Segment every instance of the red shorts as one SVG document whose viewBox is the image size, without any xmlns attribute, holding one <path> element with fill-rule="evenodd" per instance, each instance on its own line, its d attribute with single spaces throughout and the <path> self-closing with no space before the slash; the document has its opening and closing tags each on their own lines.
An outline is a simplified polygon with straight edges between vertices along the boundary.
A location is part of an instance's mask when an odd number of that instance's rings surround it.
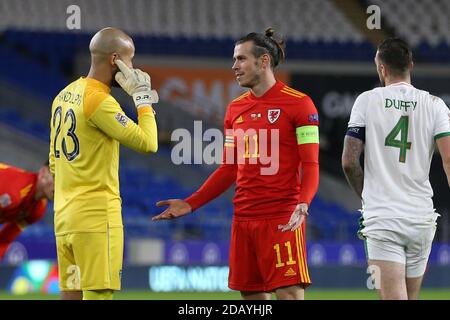
<svg viewBox="0 0 450 320">
<path fill-rule="evenodd" d="M 282 233 L 278 228 L 278 224 L 287 224 L 291 216 L 287 217 L 253 220 L 234 218 L 232 223 L 229 264 L 230 268 L 229 277 L 229 288 L 234 290 L 245 291 L 271 292 L 278 288 L 297 284 L 305 287 L 311 284 L 306 259 L 305 228 L 305 223 L 295 232 L 287 231 Z"/>
</svg>

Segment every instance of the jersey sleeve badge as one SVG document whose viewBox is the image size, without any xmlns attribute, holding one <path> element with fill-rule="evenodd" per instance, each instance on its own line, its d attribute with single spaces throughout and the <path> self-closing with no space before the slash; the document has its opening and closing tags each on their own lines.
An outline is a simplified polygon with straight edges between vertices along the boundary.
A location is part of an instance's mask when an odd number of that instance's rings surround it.
<svg viewBox="0 0 450 320">
<path fill-rule="evenodd" d="M 123 114 L 119 112 L 118 112 L 115 117 L 116 120 L 124 127 L 126 127 L 127 124 L 129 119 L 128 118 L 128 117 Z"/>
</svg>

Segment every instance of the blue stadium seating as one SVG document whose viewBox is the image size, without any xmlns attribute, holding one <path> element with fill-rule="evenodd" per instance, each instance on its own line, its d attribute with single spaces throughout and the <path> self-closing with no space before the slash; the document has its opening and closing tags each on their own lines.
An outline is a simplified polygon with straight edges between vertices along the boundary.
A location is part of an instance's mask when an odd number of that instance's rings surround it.
<svg viewBox="0 0 450 320">
<path fill-rule="evenodd" d="M 27 31 L 7 30 L 3 34 L 6 43 L 16 47 L 25 49 L 31 54 L 39 58 L 46 57 L 53 67 L 67 63 L 72 63 L 77 52 L 87 52 L 87 50 L 91 35 L 78 33 L 37 32 Z M 217 58 L 231 58 L 235 40 L 231 39 L 198 38 L 194 39 L 183 37 L 161 37 L 137 36 L 133 39 L 138 52 L 159 55 L 170 55 L 199 56 Z M 372 59 L 374 48 L 369 42 L 355 43 L 347 43 L 316 41 L 287 41 L 287 52 L 289 59 L 336 60 L 368 60 Z"/>
<path fill-rule="evenodd" d="M 56 72 L 64 66 L 72 65 L 77 52 L 87 52 L 91 34 L 54 32 L 41 32 L 8 30 L 3 33 L 4 40 L 7 44 L 24 50 L 39 60 L 46 61 L 52 71 Z M 203 57 L 218 58 L 231 58 L 235 39 L 229 39 L 169 37 L 134 36 L 135 48 L 141 53 L 154 54 L 154 55 Z M 375 47 L 367 41 L 355 42 L 321 41 L 287 41 L 287 57 L 291 59 L 312 60 L 348 61 L 372 61 Z M 419 60 L 429 62 L 449 62 L 450 47 L 443 42 L 437 46 L 432 46 L 425 42 L 415 47 L 416 55 Z"/>
<path fill-rule="evenodd" d="M 32 59 L 27 58 L 21 55 L 15 50 L 5 45 L 0 45 L 0 78 L 8 81 L 13 84 L 26 89 L 36 95 L 44 99 L 49 100 L 53 98 L 65 85 L 66 82 L 60 72 L 52 72 Z"/>
</svg>

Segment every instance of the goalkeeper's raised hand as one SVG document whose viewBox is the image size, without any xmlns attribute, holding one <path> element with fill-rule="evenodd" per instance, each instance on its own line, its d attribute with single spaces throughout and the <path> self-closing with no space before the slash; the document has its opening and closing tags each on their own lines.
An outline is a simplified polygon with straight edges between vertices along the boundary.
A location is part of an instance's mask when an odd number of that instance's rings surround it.
<svg viewBox="0 0 450 320">
<path fill-rule="evenodd" d="M 120 71 L 116 73 L 115 78 L 121 87 L 131 96 L 132 96 L 136 107 L 137 108 L 144 105 L 150 105 L 158 102 L 159 99 L 156 91 L 151 89 L 151 83 L 150 76 L 146 73 L 138 69 L 132 69 L 127 66 L 124 62 L 119 59 L 116 59 L 115 62 L 118 67 Z"/>
</svg>

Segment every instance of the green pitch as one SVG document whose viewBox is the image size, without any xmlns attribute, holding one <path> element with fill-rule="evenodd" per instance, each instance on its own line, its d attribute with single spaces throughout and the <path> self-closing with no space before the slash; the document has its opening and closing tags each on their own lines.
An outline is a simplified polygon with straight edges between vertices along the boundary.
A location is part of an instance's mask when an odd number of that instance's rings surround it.
<svg viewBox="0 0 450 320">
<path fill-rule="evenodd" d="M 192 293 L 182 292 L 159 293 L 142 291 L 123 291 L 115 293 L 115 300 L 240 300 L 240 295 L 236 292 L 230 292 L 226 293 L 218 292 L 196 292 Z M 361 290 L 315 289 L 306 290 L 306 300 L 374 300 L 379 299 L 374 291 L 365 290 Z M 48 300 L 59 299 L 58 295 L 29 294 L 23 295 L 12 295 L 4 291 L 0 291 L 0 300 Z M 450 289 L 423 289 L 421 295 L 420 300 L 450 300 Z"/>
</svg>

